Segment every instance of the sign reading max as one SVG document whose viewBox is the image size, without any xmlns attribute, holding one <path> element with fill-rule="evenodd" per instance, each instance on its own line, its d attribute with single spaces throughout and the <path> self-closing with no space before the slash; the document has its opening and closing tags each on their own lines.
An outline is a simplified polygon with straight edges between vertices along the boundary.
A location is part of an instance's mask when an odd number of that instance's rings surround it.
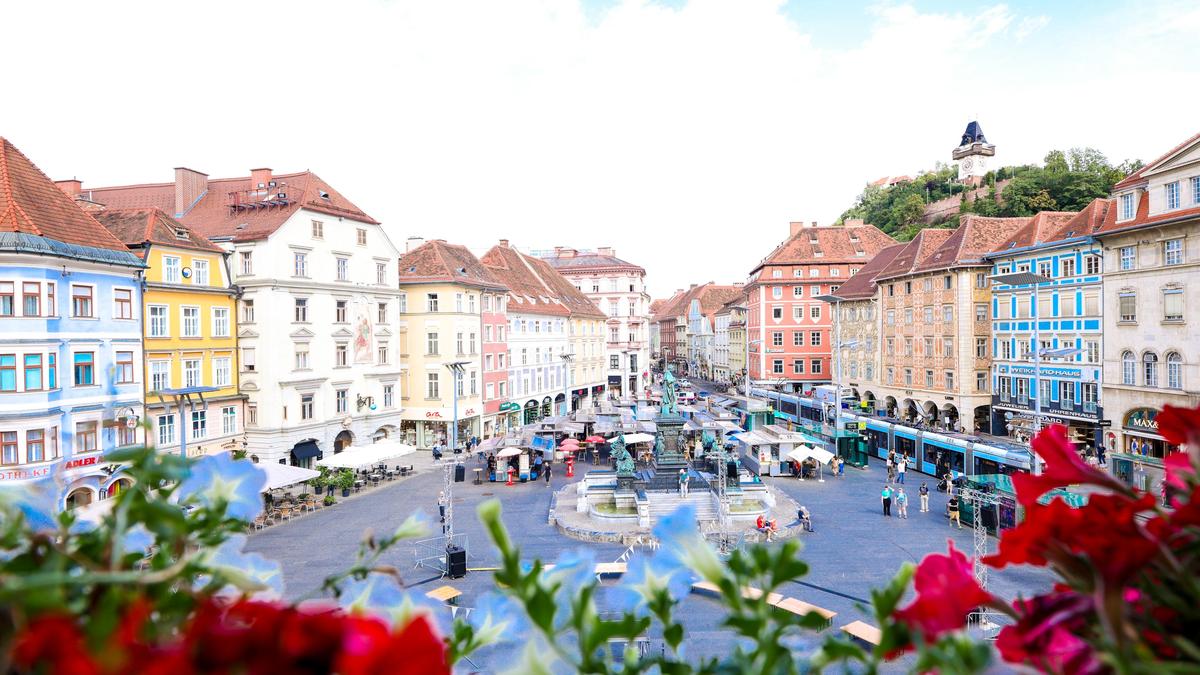
<svg viewBox="0 0 1200 675">
<path fill-rule="evenodd" d="M 1159 411 L 1153 408 L 1136 408 L 1127 413 L 1124 420 L 1124 428 L 1133 430 L 1157 432 L 1159 427 L 1156 418 Z"/>
</svg>

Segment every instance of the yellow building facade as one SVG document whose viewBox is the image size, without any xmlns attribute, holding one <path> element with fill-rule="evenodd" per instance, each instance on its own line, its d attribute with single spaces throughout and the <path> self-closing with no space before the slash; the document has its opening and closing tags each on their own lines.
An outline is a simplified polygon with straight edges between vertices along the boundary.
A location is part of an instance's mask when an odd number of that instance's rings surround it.
<svg viewBox="0 0 1200 675">
<path fill-rule="evenodd" d="M 186 446 L 186 454 L 193 457 L 242 449 L 245 410 L 238 383 L 237 342 L 237 290 L 231 282 L 226 252 L 157 209 L 117 209 L 92 214 L 146 262 L 147 267 L 143 280 L 143 342 L 145 385 L 145 417 L 152 426 L 147 438 L 162 452 L 180 452 L 181 443 Z M 181 417 L 177 397 L 165 391 L 196 388 L 212 388 L 184 403 Z M 253 313 L 253 304 L 241 310 Z"/>
</svg>

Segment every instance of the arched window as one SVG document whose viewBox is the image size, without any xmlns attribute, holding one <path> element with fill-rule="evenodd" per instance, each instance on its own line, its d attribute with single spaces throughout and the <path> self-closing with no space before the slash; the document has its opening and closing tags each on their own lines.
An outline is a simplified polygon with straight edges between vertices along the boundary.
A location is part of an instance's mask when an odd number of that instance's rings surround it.
<svg viewBox="0 0 1200 675">
<path fill-rule="evenodd" d="M 1171 352 L 1166 355 L 1167 371 L 1167 387 L 1173 389 L 1183 389 L 1182 379 L 1183 361 L 1181 355 L 1176 352 Z"/>
<path fill-rule="evenodd" d="M 1146 352 L 1143 356 L 1143 384 L 1148 387 L 1159 387 L 1158 366 L 1158 356 L 1153 352 Z"/>
<path fill-rule="evenodd" d="M 1130 351 L 1124 351 L 1121 356 L 1122 366 L 1122 384 L 1127 385 L 1136 385 L 1136 365 L 1134 353 Z"/>
</svg>

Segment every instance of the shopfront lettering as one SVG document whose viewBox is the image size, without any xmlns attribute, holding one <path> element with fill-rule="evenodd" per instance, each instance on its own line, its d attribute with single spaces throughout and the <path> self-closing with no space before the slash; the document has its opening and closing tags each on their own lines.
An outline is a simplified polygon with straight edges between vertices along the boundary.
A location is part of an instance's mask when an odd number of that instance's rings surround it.
<svg viewBox="0 0 1200 675">
<path fill-rule="evenodd" d="M 425 413 L 425 417 L 431 419 L 441 419 L 442 415 L 440 411 L 429 411 Z"/>
<path fill-rule="evenodd" d="M 63 464 L 63 469 L 69 469 L 87 466 L 93 466 L 97 464 L 99 459 L 98 454 L 93 456 L 78 458 L 67 461 Z"/>
<path fill-rule="evenodd" d="M 1126 414 L 1124 421 L 1124 428 L 1137 431 L 1149 431 L 1157 433 L 1158 429 L 1158 424 L 1156 418 L 1159 410 L 1151 408 L 1138 408 L 1132 410 Z"/>
<path fill-rule="evenodd" d="M 0 471 L 0 481 L 6 481 L 25 480 L 44 477 L 50 475 L 50 467 L 42 467 L 34 469 L 16 469 Z"/>
</svg>

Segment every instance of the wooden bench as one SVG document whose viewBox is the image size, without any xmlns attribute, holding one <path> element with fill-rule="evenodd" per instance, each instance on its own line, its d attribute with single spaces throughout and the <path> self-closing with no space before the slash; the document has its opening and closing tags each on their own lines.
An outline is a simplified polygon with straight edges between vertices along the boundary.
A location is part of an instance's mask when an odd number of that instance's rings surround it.
<svg viewBox="0 0 1200 675">
<path fill-rule="evenodd" d="M 426 593 L 426 596 L 432 599 L 450 604 L 457 604 L 457 598 L 462 595 L 461 591 L 449 585 L 444 585 Z"/>
<path fill-rule="evenodd" d="M 597 563 L 595 566 L 595 574 L 598 576 L 619 576 L 626 573 L 628 565 L 624 562 L 607 562 L 605 563 Z"/>
<path fill-rule="evenodd" d="M 880 644 L 882 634 L 880 629 L 862 621 L 855 621 L 848 624 L 841 626 L 840 630 L 855 638 L 876 646 Z"/>
<path fill-rule="evenodd" d="M 721 592 L 718 586 L 710 582 L 703 581 L 693 583 L 692 587 L 692 591 L 699 594 L 713 596 L 719 596 Z M 746 599 L 757 600 L 763 596 L 763 590 L 753 587 L 742 587 L 742 597 Z M 776 593 L 771 593 L 767 595 L 766 603 L 774 605 L 783 599 L 783 595 Z"/>
<path fill-rule="evenodd" d="M 829 627 L 837 613 L 826 609 L 800 600 L 795 598 L 788 597 L 771 604 L 781 610 L 793 613 L 799 616 L 804 616 L 810 613 L 815 613 L 822 617 L 825 621 L 825 628 Z"/>
</svg>

